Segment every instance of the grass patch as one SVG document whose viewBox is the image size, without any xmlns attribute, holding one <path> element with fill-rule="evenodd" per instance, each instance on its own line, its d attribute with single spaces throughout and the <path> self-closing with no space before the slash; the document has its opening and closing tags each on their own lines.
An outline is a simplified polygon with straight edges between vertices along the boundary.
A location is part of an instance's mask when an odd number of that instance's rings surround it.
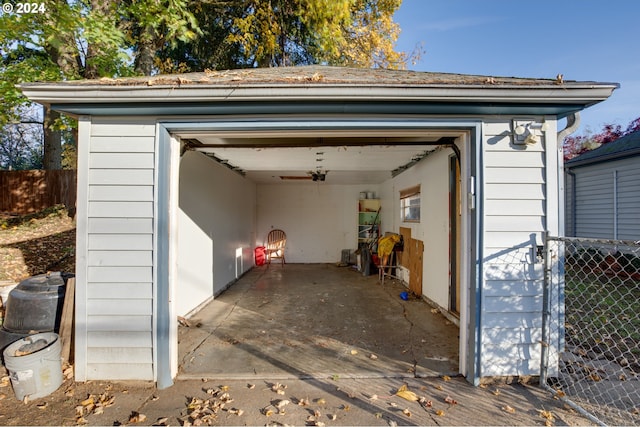
<svg viewBox="0 0 640 427">
<path fill-rule="evenodd" d="M 632 279 L 622 279 L 596 271 L 585 271 L 584 265 L 567 266 L 565 278 L 565 300 L 567 335 L 567 343 L 615 358 L 622 356 L 634 355 L 637 362 L 640 355 L 640 282 Z"/>
</svg>

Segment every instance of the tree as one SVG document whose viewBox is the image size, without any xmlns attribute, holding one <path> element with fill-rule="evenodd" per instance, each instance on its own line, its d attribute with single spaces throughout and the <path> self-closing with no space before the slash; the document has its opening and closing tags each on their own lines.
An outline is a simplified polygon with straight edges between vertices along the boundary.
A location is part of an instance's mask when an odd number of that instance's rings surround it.
<svg viewBox="0 0 640 427">
<path fill-rule="evenodd" d="M 20 113 L 23 121 L 19 123 L 9 123 L 4 125 L 0 134 L 0 169 L 13 170 L 38 169 L 42 167 L 43 155 L 43 148 L 42 144 L 43 136 L 42 118 L 40 116 L 39 110 L 35 108 L 30 108 Z"/>
<path fill-rule="evenodd" d="M 187 43 L 177 43 L 174 48 L 161 51 L 156 65 L 164 73 L 220 69 L 317 64 L 324 64 L 360 67 L 405 68 L 409 60 L 417 58 L 420 52 L 410 54 L 395 51 L 395 45 L 400 29 L 392 18 L 402 0 L 211 0 L 206 2 L 192 1 L 190 7 L 202 31 L 202 36 Z"/>
<path fill-rule="evenodd" d="M 412 55 L 395 51 L 395 44 L 400 30 L 392 18 L 402 0 L 121 0 L 110 2 L 99 0 L 51 0 L 46 3 L 46 13 L 24 15 L 14 14 L 0 14 L 0 92 L 3 102 L 0 106 L 0 126 L 20 122 L 20 113 L 31 104 L 16 88 L 16 84 L 35 81 L 52 81 L 96 78 L 266 66 L 280 66 L 318 63 L 362 67 L 404 68 Z M 62 153 L 71 153 L 70 147 L 62 147 L 63 141 L 73 147 L 73 121 L 45 108 L 43 112 L 44 169 L 57 169 L 63 165 Z"/>
<path fill-rule="evenodd" d="M 640 131 L 640 116 L 629 124 L 624 131 L 620 124 L 607 124 L 600 133 L 592 134 L 588 132 L 584 135 L 570 136 L 566 137 L 563 143 L 564 160 L 567 161 L 583 153 L 597 148 L 604 144 L 614 141 L 633 132 Z"/>
<path fill-rule="evenodd" d="M 108 2 L 101 0 L 51 0 L 46 3 L 46 13 L 30 14 L 3 14 L 0 18 L 0 52 L 2 56 L 0 71 L 0 93 L 4 101 L 0 109 L 0 126 L 20 121 L 19 113 L 30 103 L 15 86 L 20 83 L 43 80 L 51 81 L 62 80 L 89 79 L 133 75 L 136 71 L 152 73 L 145 65 L 144 57 L 150 54 L 149 39 L 162 44 L 169 44 L 176 40 L 192 37 L 193 16 L 186 9 L 186 0 L 153 0 Z M 45 108 L 43 116 L 44 144 L 44 169 L 59 169 L 62 165 L 62 132 L 75 124 L 60 117 L 59 113 Z M 133 62 L 130 54 L 132 50 L 134 54 Z M 140 27 L 138 32 L 130 30 Z M 151 15 L 156 17 L 152 23 Z"/>
</svg>

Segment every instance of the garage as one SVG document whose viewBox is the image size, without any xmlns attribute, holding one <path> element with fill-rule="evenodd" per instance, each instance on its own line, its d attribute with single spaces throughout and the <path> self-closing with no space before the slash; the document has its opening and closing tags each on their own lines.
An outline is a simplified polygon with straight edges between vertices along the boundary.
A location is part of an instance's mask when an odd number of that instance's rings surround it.
<svg viewBox="0 0 640 427">
<path fill-rule="evenodd" d="M 79 141 L 77 230 L 76 379 L 138 379 L 155 381 L 159 387 L 169 386 L 179 373 L 178 316 L 194 316 L 254 273 L 254 252 L 272 228 L 286 230 L 285 269 L 308 265 L 326 265 L 340 260 L 343 250 L 358 250 L 361 212 L 377 211 L 367 200 L 377 201 L 380 232 L 401 234 L 415 245 L 413 260 L 399 269 L 401 286 L 410 287 L 423 301 L 459 325 L 458 372 L 475 384 L 485 377 L 537 374 L 539 366 L 544 270 L 536 252 L 545 231 L 559 236 L 563 229 L 561 209 L 563 197 L 561 141 L 573 128 L 560 129 L 561 118 L 571 124 L 580 110 L 608 98 L 617 84 L 601 83 L 312 66 L 211 72 L 172 76 L 26 84 L 21 88 L 31 99 L 78 118 Z M 552 294 L 553 320 L 561 318 L 560 294 Z M 560 346 L 556 336 L 546 344 Z M 282 266 L 270 265 L 270 274 Z"/>
</svg>

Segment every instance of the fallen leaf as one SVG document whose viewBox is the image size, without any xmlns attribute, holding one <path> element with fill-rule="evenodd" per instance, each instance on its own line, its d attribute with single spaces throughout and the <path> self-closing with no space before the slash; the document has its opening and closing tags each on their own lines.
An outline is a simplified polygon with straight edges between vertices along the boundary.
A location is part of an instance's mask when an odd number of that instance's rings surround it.
<svg viewBox="0 0 640 427">
<path fill-rule="evenodd" d="M 419 401 L 424 407 L 432 407 L 432 401 L 427 399 L 423 397 L 421 397 Z"/>
<path fill-rule="evenodd" d="M 337 415 L 335 414 L 329 414 L 328 417 L 330 420 L 335 421 L 337 419 Z"/>
<path fill-rule="evenodd" d="M 416 401 L 420 398 L 413 392 L 408 390 L 406 383 L 399 388 L 395 394 L 395 395 L 407 400 L 412 401 Z"/>
<path fill-rule="evenodd" d="M 46 409 L 48 405 L 48 403 L 46 402 L 42 403 L 41 403 L 37 405 L 38 409 Z"/>
<path fill-rule="evenodd" d="M 501 409 L 506 412 L 513 414 L 516 412 L 514 408 L 508 405 L 506 405 L 501 408 Z"/>
<path fill-rule="evenodd" d="M 379 397 L 375 394 L 373 395 L 371 395 L 370 398 L 372 400 L 377 400 L 378 398 Z"/>
<path fill-rule="evenodd" d="M 374 354 L 370 354 L 369 358 L 373 360 L 377 360 L 378 358 L 378 356 Z"/>
<path fill-rule="evenodd" d="M 440 416 L 444 416 L 445 414 L 446 413 L 442 410 L 438 410 L 434 413 L 436 413 L 436 415 Z"/>
<path fill-rule="evenodd" d="M 278 400 L 280 401 L 276 401 L 274 405 L 277 409 L 280 409 L 289 404 L 291 402 L 288 400 Z"/>
<path fill-rule="evenodd" d="M 493 392 L 493 394 L 497 396 L 501 394 L 499 389 L 495 389 Z"/>
<path fill-rule="evenodd" d="M 73 368 L 71 366 L 63 371 L 63 376 L 67 379 L 72 379 L 74 374 L 73 372 Z"/>
<path fill-rule="evenodd" d="M 95 403 L 93 395 L 90 395 L 89 397 L 81 402 L 79 403 L 83 406 L 87 406 L 92 405 Z"/>
<path fill-rule="evenodd" d="M 168 417 L 157 418 L 155 425 L 166 426 L 168 422 Z"/>
<path fill-rule="evenodd" d="M 249 389 L 253 389 L 255 388 L 255 384 L 247 384 L 247 388 Z"/>
<path fill-rule="evenodd" d="M 300 406 L 308 406 L 309 404 L 309 400 L 307 399 L 301 398 L 303 399 L 299 399 L 297 403 Z"/>
<path fill-rule="evenodd" d="M 268 408 L 263 408 L 262 413 L 266 416 L 268 417 L 273 415 L 274 413 L 274 411 L 272 409 Z"/>
<path fill-rule="evenodd" d="M 146 415 L 137 412 L 133 412 L 129 419 L 129 423 L 137 423 L 142 422 L 146 420 Z"/>
<path fill-rule="evenodd" d="M 315 400 L 316 403 L 320 405 L 324 405 L 326 404 L 326 400 L 323 398 L 319 398 Z"/>
<path fill-rule="evenodd" d="M 545 418 L 545 425 L 548 426 L 552 426 L 555 418 L 553 414 L 549 411 L 545 410 L 540 410 L 538 411 L 541 417 Z"/>
<path fill-rule="evenodd" d="M 390 402 L 390 406 L 394 408 L 396 408 L 398 405 L 394 402 Z"/>
<path fill-rule="evenodd" d="M 412 414 L 411 413 L 408 408 L 402 411 L 405 416 L 410 417 L 411 417 Z"/>
<path fill-rule="evenodd" d="M 451 405 L 455 405 L 459 403 L 458 402 L 449 396 L 448 396 L 443 400 L 447 403 Z"/>
<path fill-rule="evenodd" d="M 354 349 L 355 350 L 351 350 L 351 355 L 357 355 L 358 353 L 358 351 Z"/>
<path fill-rule="evenodd" d="M 451 379 L 452 378 L 446 375 L 443 375 L 442 379 L 445 381 L 450 381 Z"/>
<path fill-rule="evenodd" d="M 390 427 L 397 427 L 397 423 L 395 421 L 391 420 L 389 420 L 389 422 L 388 422 Z"/>
</svg>

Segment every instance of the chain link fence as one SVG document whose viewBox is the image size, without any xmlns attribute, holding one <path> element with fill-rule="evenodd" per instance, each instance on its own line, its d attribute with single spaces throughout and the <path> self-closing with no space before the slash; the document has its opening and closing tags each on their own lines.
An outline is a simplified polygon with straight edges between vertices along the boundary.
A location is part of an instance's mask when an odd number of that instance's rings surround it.
<svg viewBox="0 0 640 427">
<path fill-rule="evenodd" d="M 640 242 L 548 237 L 546 241 L 545 319 L 543 331 L 543 360 L 541 366 L 541 380 L 558 395 L 599 423 L 611 425 L 640 425 Z M 544 345 L 545 341 L 556 345 Z"/>
</svg>

